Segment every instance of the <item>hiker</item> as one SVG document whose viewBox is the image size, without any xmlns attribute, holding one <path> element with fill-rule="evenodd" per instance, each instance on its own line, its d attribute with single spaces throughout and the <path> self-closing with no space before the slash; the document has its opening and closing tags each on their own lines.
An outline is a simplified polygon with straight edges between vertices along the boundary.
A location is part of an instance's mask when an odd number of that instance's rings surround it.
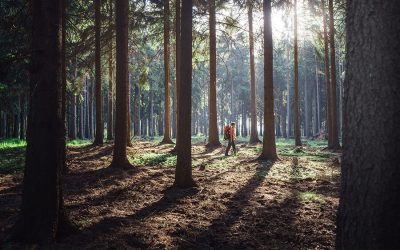
<svg viewBox="0 0 400 250">
<path fill-rule="evenodd" d="M 236 155 L 236 151 L 235 142 L 236 138 L 234 133 L 235 129 L 235 122 L 233 122 L 232 121 L 231 126 L 227 125 L 225 126 L 224 131 L 224 139 L 227 140 L 228 140 L 228 145 L 225 152 L 225 156 L 226 156 L 230 155 L 228 154 L 231 147 L 233 148 L 234 155 Z"/>
</svg>

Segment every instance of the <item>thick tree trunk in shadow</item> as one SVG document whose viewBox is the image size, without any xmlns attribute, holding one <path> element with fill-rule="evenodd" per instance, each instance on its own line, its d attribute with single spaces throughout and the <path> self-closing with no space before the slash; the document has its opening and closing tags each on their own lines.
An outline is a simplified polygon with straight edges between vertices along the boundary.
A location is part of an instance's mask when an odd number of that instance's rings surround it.
<svg viewBox="0 0 400 250">
<path fill-rule="evenodd" d="M 181 39 L 182 51 L 181 55 L 180 78 L 181 82 L 179 92 L 179 103 L 178 108 L 180 116 L 179 120 L 178 133 L 179 144 L 177 144 L 177 161 L 174 186 L 182 188 L 193 187 L 195 183 L 192 177 L 191 154 L 191 133 L 190 129 L 191 125 L 191 111 L 192 103 L 191 105 L 192 83 L 192 7 L 193 3 L 192 0 L 185 0 L 182 4 L 182 24 L 181 28 L 182 32 Z"/>
<path fill-rule="evenodd" d="M 272 35 L 271 12 L 271 0 L 263 0 L 264 26 L 264 126 L 263 143 L 263 147 L 262 152 L 258 159 L 261 160 L 276 160 L 277 158 L 275 138 L 274 123 L 274 108 L 273 85 L 273 48 Z"/>
<path fill-rule="evenodd" d="M 400 132 L 399 128 L 400 120 L 400 74 L 400 34 L 399 30 L 400 16 L 400 2 L 395 0 L 385 1 L 374 1 L 355 0 L 347 2 L 347 17 L 346 21 L 347 45 L 344 106 L 343 155 L 340 202 L 338 214 L 336 249 L 400 249 L 400 198 L 400 170 L 399 166 L 400 158 Z"/>
<path fill-rule="evenodd" d="M 65 118 L 62 113 L 65 97 L 63 89 L 62 68 L 62 21 L 64 2 L 60 0 L 56 1 L 43 1 L 37 0 L 32 2 L 32 14 L 33 18 L 31 87 L 28 121 L 26 163 L 24 174 L 22 202 L 20 218 L 15 227 L 15 238 L 25 242 L 36 243 L 45 246 L 53 242 L 69 224 L 63 206 L 62 177 L 62 171 L 65 165 Z"/>
<path fill-rule="evenodd" d="M 102 145 L 104 136 L 104 127 L 102 115 L 102 108 L 103 104 L 102 95 L 102 90 L 101 67 L 101 49 L 100 45 L 101 25 L 101 16 L 100 9 L 101 7 L 100 0 L 94 0 L 95 14 L 95 97 L 96 113 L 96 117 L 95 126 L 96 124 L 95 134 L 94 145 Z"/>
<path fill-rule="evenodd" d="M 115 138 L 113 158 L 111 165 L 111 167 L 122 168 L 127 168 L 132 167 L 127 158 L 126 146 L 127 142 L 128 108 L 127 98 L 128 92 L 128 11 L 129 7 L 128 0 L 120 0 L 115 3 L 116 15 L 116 109 L 115 134 Z"/>
</svg>

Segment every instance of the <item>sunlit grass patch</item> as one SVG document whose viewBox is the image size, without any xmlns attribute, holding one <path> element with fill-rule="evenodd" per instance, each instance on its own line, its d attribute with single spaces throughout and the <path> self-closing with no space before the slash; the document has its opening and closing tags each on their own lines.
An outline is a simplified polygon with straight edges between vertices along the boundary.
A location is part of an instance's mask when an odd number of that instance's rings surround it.
<svg viewBox="0 0 400 250">
<path fill-rule="evenodd" d="M 171 154 L 161 154 L 151 153 L 147 153 L 145 154 L 137 154 L 129 157 L 130 162 L 135 166 L 153 166 L 160 165 L 164 167 L 172 167 L 176 165 L 176 156 L 175 156 Z"/>
<path fill-rule="evenodd" d="M 4 149 L 17 148 L 25 147 L 26 145 L 26 140 L 14 139 L 1 139 L 0 142 L 0 149 Z"/>
<path fill-rule="evenodd" d="M 292 167 L 290 171 L 290 179 L 294 181 L 313 180 L 317 179 L 318 174 L 316 170 L 312 168 L 307 168 L 300 165 L 292 166 Z"/>
<path fill-rule="evenodd" d="M 89 145 L 93 143 L 91 140 L 79 139 L 74 139 L 76 140 L 71 140 L 67 142 L 67 145 L 70 146 L 85 146 Z"/>
<path fill-rule="evenodd" d="M 328 144 L 327 140 L 306 140 L 305 142 L 304 140 L 304 145 L 314 148 L 325 148 L 329 145 Z"/>
<path fill-rule="evenodd" d="M 299 192 L 297 196 L 300 201 L 308 203 L 307 202 L 317 203 L 321 204 L 325 203 L 325 201 L 322 195 L 312 192 Z"/>
<path fill-rule="evenodd" d="M 305 158 L 314 161 L 326 161 L 330 159 L 330 158 L 335 155 L 329 152 L 314 151 L 310 151 L 304 148 L 278 148 L 278 154 L 283 156 L 296 157 Z"/>
<path fill-rule="evenodd" d="M 0 141 L 0 174 L 6 174 L 13 173 L 22 171 L 24 167 L 25 163 L 25 159 L 26 141 L 17 139 L 5 139 Z"/>
</svg>

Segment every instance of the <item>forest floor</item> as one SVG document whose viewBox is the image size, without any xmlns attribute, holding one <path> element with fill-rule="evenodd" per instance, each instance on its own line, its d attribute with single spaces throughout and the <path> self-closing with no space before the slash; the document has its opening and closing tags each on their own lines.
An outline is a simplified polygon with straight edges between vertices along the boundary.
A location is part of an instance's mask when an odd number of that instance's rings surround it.
<svg viewBox="0 0 400 250">
<path fill-rule="evenodd" d="M 340 172 L 340 153 L 323 150 L 326 145 L 324 141 L 305 141 L 303 148 L 294 148 L 292 140 L 282 140 L 277 141 L 280 160 L 276 162 L 254 162 L 261 149 L 261 144 L 253 146 L 238 142 L 239 153 L 235 156 L 224 157 L 224 146 L 210 150 L 205 149 L 204 143 L 197 142 L 192 146 L 193 158 L 193 176 L 199 187 L 183 190 L 170 188 L 174 180 L 174 168 L 177 158 L 169 153 L 173 145 L 161 145 L 148 141 L 133 141 L 133 148 L 128 148 L 130 160 L 136 167 L 130 170 L 121 170 L 108 168 L 112 158 L 112 143 L 96 147 L 89 145 L 68 147 L 68 166 L 70 171 L 65 178 L 65 205 L 71 219 L 79 228 L 78 232 L 59 240 L 53 247 L 57 249 L 334 249 L 336 211 L 338 207 Z M 0 244 L 8 248 L 19 247 L 13 243 L 5 243 L 7 233 L 16 220 L 21 200 L 21 184 L 23 176 L 20 166 L 23 162 L 24 145 L 18 144 L 14 147 L 2 148 L 0 143 Z"/>
</svg>

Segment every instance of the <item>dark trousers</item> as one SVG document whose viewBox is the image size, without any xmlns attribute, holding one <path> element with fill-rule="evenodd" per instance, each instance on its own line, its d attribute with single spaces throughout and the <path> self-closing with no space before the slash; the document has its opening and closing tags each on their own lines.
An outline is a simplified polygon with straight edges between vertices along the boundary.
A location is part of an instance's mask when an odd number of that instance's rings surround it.
<svg viewBox="0 0 400 250">
<path fill-rule="evenodd" d="M 236 149 L 234 140 L 229 140 L 228 145 L 226 149 L 225 155 L 228 155 L 229 152 L 231 147 L 232 147 L 235 154 L 236 154 Z"/>
</svg>

